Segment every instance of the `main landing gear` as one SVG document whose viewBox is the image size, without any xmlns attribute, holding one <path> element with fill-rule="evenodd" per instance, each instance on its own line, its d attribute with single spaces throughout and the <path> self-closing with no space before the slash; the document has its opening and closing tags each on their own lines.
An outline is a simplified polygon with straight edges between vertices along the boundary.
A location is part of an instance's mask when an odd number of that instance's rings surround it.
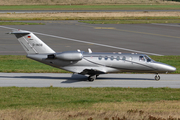
<svg viewBox="0 0 180 120">
<path fill-rule="evenodd" d="M 155 80 L 158 81 L 160 80 L 160 76 L 158 74 L 155 76 Z"/>
<path fill-rule="evenodd" d="M 88 81 L 92 82 L 99 76 L 97 75 L 91 75 L 88 77 Z"/>
</svg>

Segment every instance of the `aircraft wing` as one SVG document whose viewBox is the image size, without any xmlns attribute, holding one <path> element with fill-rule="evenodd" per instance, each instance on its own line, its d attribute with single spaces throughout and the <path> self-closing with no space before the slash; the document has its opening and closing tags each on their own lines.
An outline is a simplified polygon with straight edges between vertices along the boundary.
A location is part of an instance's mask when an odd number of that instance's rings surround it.
<svg viewBox="0 0 180 120">
<path fill-rule="evenodd" d="M 105 72 L 94 69 L 84 69 L 80 74 L 84 75 L 88 74 L 89 75 L 94 75 L 105 74 Z"/>
</svg>

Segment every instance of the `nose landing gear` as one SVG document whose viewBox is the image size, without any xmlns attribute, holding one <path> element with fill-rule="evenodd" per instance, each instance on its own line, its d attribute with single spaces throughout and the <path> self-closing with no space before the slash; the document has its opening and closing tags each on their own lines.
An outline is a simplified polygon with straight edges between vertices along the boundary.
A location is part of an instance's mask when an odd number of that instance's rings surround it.
<svg viewBox="0 0 180 120">
<path fill-rule="evenodd" d="M 155 80 L 158 81 L 160 80 L 160 76 L 158 74 L 155 76 Z"/>
<path fill-rule="evenodd" d="M 90 75 L 88 78 L 89 81 L 92 82 L 100 75 Z"/>
</svg>

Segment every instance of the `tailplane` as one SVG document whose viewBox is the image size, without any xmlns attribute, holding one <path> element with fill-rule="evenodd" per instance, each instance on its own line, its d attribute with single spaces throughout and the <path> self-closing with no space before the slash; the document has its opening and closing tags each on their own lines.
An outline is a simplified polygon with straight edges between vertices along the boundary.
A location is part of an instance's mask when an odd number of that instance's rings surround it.
<svg viewBox="0 0 180 120">
<path fill-rule="evenodd" d="M 28 54 L 38 54 L 55 53 L 55 51 L 53 50 L 41 40 L 31 32 L 30 31 L 18 30 L 12 30 L 14 31 L 9 34 L 14 34 L 17 38 L 20 43 L 23 47 L 24 49 L 27 53 Z"/>
</svg>

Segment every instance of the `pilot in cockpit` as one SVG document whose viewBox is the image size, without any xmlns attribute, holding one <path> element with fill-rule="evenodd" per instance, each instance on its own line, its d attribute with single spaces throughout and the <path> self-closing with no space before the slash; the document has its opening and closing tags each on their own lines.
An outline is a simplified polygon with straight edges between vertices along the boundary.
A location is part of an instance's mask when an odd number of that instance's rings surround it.
<svg viewBox="0 0 180 120">
<path fill-rule="evenodd" d="M 139 60 L 141 61 L 145 61 L 144 57 L 143 56 L 139 56 Z"/>
</svg>

